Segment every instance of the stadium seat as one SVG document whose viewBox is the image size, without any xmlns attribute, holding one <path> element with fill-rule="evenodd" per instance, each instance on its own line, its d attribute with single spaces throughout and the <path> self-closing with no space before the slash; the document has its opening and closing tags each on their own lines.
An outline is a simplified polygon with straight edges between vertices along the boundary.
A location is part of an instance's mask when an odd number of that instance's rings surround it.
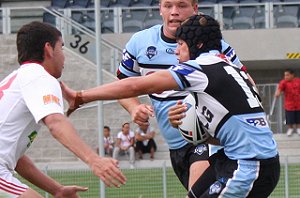
<svg viewBox="0 0 300 198">
<path fill-rule="evenodd" d="M 71 5 L 70 3 L 66 5 L 66 8 L 87 8 L 90 0 L 74 0 Z"/>
<path fill-rule="evenodd" d="M 152 0 L 152 1 L 151 5 L 154 6 L 159 6 L 159 0 Z"/>
<path fill-rule="evenodd" d="M 113 10 L 105 10 L 101 15 L 101 32 L 104 33 L 113 33 L 114 31 L 114 17 Z"/>
<path fill-rule="evenodd" d="M 291 28 L 298 27 L 298 18 L 295 16 L 285 15 L 281 15 L 283 16 L 279 16 L 276 21 L 276 27 L 279 28 Z"/>
<path fill-rule="evenodd" d="M 256 11 L 256 6 L 240 6 L 242 7 L 238 7 L 235 12 L 235 17 L 234 15 L 232 23 L 233 29 L 250 29 L 255 27 L 254 24 L 254 18 Z"/>
<path fill-rule="evenodd" d="M 132 0 L 110 0 L 109 7 L 129 7 L 130 5 L 130 1 Z"/>
<path fill-rule="evenodd" d="M 198 3 L 200 4 L 197 6 L 205 5 L 216 4 L 217 2 L 217 0 L 204 0 Z"/>
<path fill-rule="evenodd" d="M 254 18 L 254 22 L 255 28 L 260 28 L 258 29 L 265 28 L 266 28 L 265 19 L 266 21 L 265 16 L 266 18 L 265 13 L 265 8 L 263 7 L 257 7 L 256 12 Z"/>
<path fill-rule="evenodd" d="M 65 8 L 67 6 L 68 2 L 68 0 L 52 0 L 51 3 L 51 7 L 54 8 Z"/>
<path fill-rule="evenodd" d="M 140 7 L 147 6 L 147 7 L 151 6 L 152 2 L 152 0 L 131 0 L 130 5 L 132 7 Z"/>
<path fill-rule="evenodd" d="M 145 19 L 146 15 L 146 14 L 145 10 L 124 10 L 122 14 L 123 26 L 123 32 L 135 32 L 143 29 L 143 23 Z"/>
<path fill-rule="evenodd" d="M 219 0 L 218 3 L 223 4 L 238 4 L 238 0 Z"/>
<path fill-rule="evenodd" d="M 199 7 L 199 12 L 203 13 L 210 16 L 214 17 L 214 7 Z"/>
<path fill-rule="evenodd" d="M 259 0 L 239 0 L 239 3 L 243 4 L 254 3 L 260 3 Z"/>
<path fill-rule="evenodd" d="M 73 11 L 71 15 L 71 18 L 77 22 L 80 23 L 82 22 L 83 13 L 80 11 Z"/>
<path fill-rule="evenodd" d="M 223 28 L 226 29 L 232 29 L 232 19 L 234 15 L 235 9 L 237 8 L 230 6 L 231 7 L 227 7 L 223 6 Z"/>
<path fill-rule="evenodd" d="M 233 29 L 250 29 L 254 28 L 254 22 L 253 18 L 245 16 L 238 16 L 233 18 L 232 25 Z"/>
<path fill-rule="evenodd" d="M 274 6 L 274 26 L 277 27 L 283 28 L 286 27 L 298 27 L 298 17 L 299 7 L 296 5 L 277 5 L 279 6 Z"/>
<path fill-rule="evenodd" d="M 144 29 L 151 27 L 155 25 L 162 24 L 163 22 L 158 9 L 152 10 L 154 9 L 149 9 L 147 13 L 146 12 L 146 16 L 144 22 Z"/>
<path fill-rule="evenodd" d="M 56 24 L 56 17 L 51 14 L 47 12 L 44 12 L 43 15 L 43 22 L 49 23 L 55 26 Z"/>
</svg>

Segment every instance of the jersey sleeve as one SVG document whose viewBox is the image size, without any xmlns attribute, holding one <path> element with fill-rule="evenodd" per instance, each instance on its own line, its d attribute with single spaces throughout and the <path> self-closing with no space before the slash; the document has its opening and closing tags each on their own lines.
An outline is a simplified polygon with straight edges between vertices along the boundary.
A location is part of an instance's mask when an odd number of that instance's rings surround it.
<svg viewBox="0 0 300 198">
<path fill-rule="evenodd" d="M 134 34 L 126 45 L 124 50 L 123 48 L 122 57 L 122 59 L 118 66 L 117 77 L 120 79 L 126 78 L 127 77 L 140 76 L 140 73 L 138 65 L 136 58 L 138 53 L 138 46 L 139 40 L 137 36 L 135 35 Z"/>
<path fill-rule="evenodd" d="M 238 66 L 238 68 L 244 71 L 246 71 L 246 67 L 241 63 L 237 55 L 236 54 L 234 49 L 227 43 L 222 39 L 221 41 L 222 49 L 223 50 L 221 50 L 224 55 L 226 55 L 229 59 L 234 65 Z"/>
<path fill-rule="evenodd" d="M 201 70 L 198 66 L 191 61 L 188 62 L 172 66 L 169 70 L 173 77 L 176 81 L 181 90 L 185 90 L 194 92 L 198 91 L 202 91 L 206 88 L 208 84 L 208 80 L 207 77 Z M 191 65 L 195 64 L 195 67 Z"/>
<path fill-rule="evenodd" d="M 41 119 L 42 119 L 48 115 L 56 113 L 63 114 L 63 102 L 61 89 L 59 84 L 57 80 L 49 76 L 44 75 L 39 77 L 38 78 L 22 87 L 22 94 L 25 102 L 29 110 L 32 114 L 37 124 Z"/>
</svg>

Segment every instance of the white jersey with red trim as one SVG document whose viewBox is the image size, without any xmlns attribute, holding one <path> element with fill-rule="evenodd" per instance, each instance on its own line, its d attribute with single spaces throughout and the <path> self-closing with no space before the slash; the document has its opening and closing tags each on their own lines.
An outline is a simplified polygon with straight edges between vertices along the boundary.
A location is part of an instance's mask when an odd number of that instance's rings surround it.
<svg viewBox="0 0 300 198">
<path fill-rule="evenodd" d="M 0 167 L 4 167 L 11 171 L 15 169 L 17 162 L 34 140 L 41 125 L 41 120 L 46 116 L 55 113 L 63 114 L 63 102 L 61 89 L 58 81 L 47 72 L 41 65 L 34 63 L 27 63 L 22 65 L 19 69 L 13 72 L 0 83 L 0 108 L 1 112 L 0 117 Z"/>
</svg>

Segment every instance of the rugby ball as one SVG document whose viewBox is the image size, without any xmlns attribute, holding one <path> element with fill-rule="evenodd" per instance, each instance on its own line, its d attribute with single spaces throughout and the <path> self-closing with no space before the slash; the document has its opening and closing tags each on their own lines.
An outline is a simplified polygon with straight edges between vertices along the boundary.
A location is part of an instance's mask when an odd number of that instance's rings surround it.
<svg viewBox="0 0 300 198">
<path fill-rule="evenodd" d="M 183 104 L 187 104 L 187 109 L 185 113 L 186 115 L 185 117 L 181 119 L 182 123 L 182 124 L 178 126 L 178 128 L 183 138 L 187 141 L 196 145 L 203 143 L 207 140 L 210 136 L 208 132 L 204 127 L 202 123 L 198 117 L 196 111 L 196 102 L 194 97 L 191 93 L 183 100 Z"/>
</svg>

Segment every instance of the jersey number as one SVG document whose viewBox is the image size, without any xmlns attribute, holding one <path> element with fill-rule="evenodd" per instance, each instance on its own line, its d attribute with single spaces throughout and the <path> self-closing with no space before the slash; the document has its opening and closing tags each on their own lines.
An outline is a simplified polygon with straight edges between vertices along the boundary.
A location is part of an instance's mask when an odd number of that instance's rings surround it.
<svg viewBox="0 0 300 198">
<path fill-rule="evenodd" d="M 16 73 L 15 75 L 11 77 L 8 81 L 3 84 L 0 85 L 0 101 L 1 99 L 2 98 L 4 94 L 3 91 L 9 88 L 12 83 L 16 77 L 17 75 Z"/>
<path fill-rule="evenodd" d="M 252 108 L 259 107 L 260 105 L 260 104 L 256 98 L 253 94 L 248 86 L 244 80 L 235 69 L 230 66 L 225 66 L 224 68 L 228 74 L 232 76 L 235 80 L 241 87 L 245 93 L 245 94 L 247 97 L 247 101 L 250 107 Z M 243 72 L 242 70 L 241 72 Z"/>
</svg>

